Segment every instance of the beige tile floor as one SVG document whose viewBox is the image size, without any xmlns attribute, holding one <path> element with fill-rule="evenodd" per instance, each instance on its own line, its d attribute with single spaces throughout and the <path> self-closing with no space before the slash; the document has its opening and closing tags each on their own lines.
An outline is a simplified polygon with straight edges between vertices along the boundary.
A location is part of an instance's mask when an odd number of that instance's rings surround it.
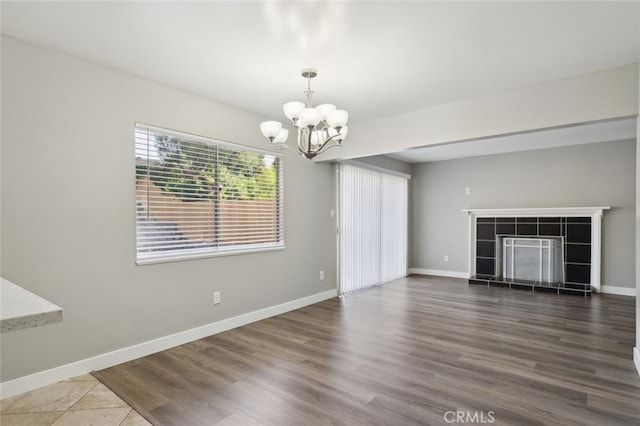
<svg viewBox="0 0 640 426">
<path fill-rule="evenodd" d="M 0 400 L 0 425 L 5 426 L 137 426 L 151 425 L 147 421 L 122 400 L 92 376 L 88 374 L 47 386 L 19 395 Z"/>
</svg>

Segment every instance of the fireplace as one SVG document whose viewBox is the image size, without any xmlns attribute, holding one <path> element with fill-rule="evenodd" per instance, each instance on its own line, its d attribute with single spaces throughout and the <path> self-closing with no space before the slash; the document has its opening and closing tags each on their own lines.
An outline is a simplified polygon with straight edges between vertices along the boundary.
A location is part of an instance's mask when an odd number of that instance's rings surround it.
<svg viewBox="0 0 640 426">
<path fill-rule="evenodd" d="M 610 207 L 588 208 L 498 209 L 475 209 L 464 210 L 469 216 L 469 266 L 470 276 L 469 283 L 523 289 L 534 291 L 548 291 L 564 294 L 575 294 L 589 297 L 592 291 L 598 291 L 600 286 L 600 271 L 601 225 L 602 213 Z"/>
</svg>

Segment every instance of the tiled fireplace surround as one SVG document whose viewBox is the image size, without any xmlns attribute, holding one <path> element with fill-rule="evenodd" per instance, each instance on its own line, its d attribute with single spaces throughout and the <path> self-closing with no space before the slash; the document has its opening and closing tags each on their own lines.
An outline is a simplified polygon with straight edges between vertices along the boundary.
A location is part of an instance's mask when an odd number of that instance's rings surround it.
<svg viewBox="0 0 640 426">
<path fill-rule="evenodd" d="M 469 214 L 470 258 L 470 284 L 510 287 L 532 291 L 543 291 L 564 294 L 573 294 L 587 297 L 591 295 L 592 290 L 598 290 L 600 286 L 600 276 L 601 220 L 603 211 L 610 207 L 588 207 L 584 208 L 507 209 L 487 209 L 463 210 Z M 496 271 L 496 253 L 502 237 L 548 238 L 553 237 L 562 239 L 564 278 L 564 282 L 551 284 L 534 281 L 508 279 L 502 278 L 502 271 Z"/>
</svg>

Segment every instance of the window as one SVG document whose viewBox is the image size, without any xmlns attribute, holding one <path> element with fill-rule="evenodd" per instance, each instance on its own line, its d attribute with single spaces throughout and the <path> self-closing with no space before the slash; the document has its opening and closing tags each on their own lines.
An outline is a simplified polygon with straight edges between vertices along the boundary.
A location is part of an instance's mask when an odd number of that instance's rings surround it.
<svg viewBox="0 0 640 426">
<path fill-rule="evenodd" d="M 135 131 L 137 264 L 162 262 L 218 255 L 284 248 L 283 197 L 283 160 L 278 154 L 193 135 L 137 124 Z"/>
</svg>

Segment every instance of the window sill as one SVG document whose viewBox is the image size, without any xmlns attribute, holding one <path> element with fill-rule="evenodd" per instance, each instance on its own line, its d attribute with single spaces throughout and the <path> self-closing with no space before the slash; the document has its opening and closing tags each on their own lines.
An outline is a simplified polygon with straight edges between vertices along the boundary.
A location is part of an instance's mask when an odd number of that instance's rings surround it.
<svg viewBox="0 0 640 426">
<path fill-rule="evenodd" d="M 212 251 L 205 251 L 157 255 L 151 255 L 143 257 L 139 257 L 136 261 L 136 265 L 141 266 L 153 264 L 166 263 L 217 257 L 251 254 L 258 253 L 285 250 L 285 245 L 271 246 L 255 248 L 240 248 L 236 250 Z"/>
</svg>

